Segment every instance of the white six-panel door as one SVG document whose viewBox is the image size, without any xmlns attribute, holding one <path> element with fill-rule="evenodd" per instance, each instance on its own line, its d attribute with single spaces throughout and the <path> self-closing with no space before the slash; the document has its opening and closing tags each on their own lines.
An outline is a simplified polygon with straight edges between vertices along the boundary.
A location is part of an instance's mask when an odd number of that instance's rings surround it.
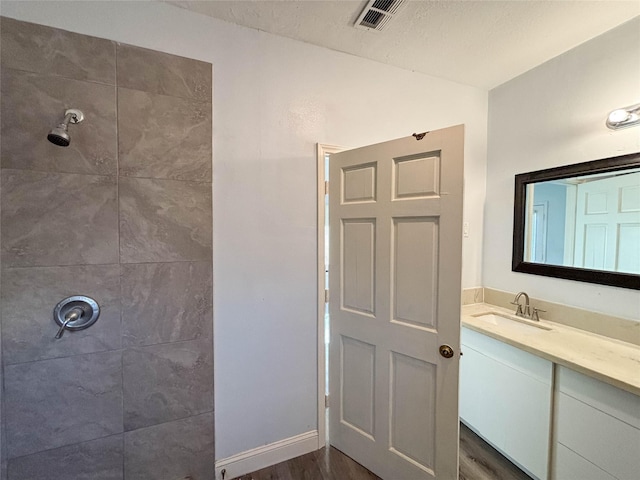
<svg viewBox="0 0 640 480">
<path fill-rule="evenodd" d="M 577 198 L 574 266 L 600 270 L 605 270 L 632 273 L 640 273 L 640 200 L 640 173 L 636 172 L 579 184 L 577 188 Z"/>
<path fill-rule="evenodd" d="M 413 136 L 332 155 L 330 159 L 330 266 L 329 270 L 331 335 L 330 356 L 330 440 L 333 445 L 386 480 L 456 479 L 458 474 L 458 388 L 460 313 L 463 166 L 463 125 L 427 133 L 420 141 Z M 444 358 L 439 351 L 440 345 L 449 345 L 455 353 L 452 358 Z"/>
</svg>

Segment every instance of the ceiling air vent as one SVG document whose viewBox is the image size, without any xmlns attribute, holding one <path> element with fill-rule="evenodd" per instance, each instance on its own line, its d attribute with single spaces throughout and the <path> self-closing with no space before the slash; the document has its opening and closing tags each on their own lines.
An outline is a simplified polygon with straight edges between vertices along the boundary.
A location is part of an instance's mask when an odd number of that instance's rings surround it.
<svg viewBox="0 0 640 480">
<path fill-rule="evenodd" d="M 406 0 L 370 0 L 360 15 L 355 23 L 356 28 L 379 31 L 383 30 L 389 22 L 397 13 Z"/>
</svg>

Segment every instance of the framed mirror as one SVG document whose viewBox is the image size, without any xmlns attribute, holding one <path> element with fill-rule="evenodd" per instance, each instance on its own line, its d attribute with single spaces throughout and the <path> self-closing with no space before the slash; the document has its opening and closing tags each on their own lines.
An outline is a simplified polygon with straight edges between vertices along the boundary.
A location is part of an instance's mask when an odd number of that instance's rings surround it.
<svg viewBox="0 0 640 480">
<path fill-rule="evenodd" d="M 515 192 L 512 271 L 520 272 L 640 290 L 640 153 L 625 155 L 515 175 Z"/>
</svg>

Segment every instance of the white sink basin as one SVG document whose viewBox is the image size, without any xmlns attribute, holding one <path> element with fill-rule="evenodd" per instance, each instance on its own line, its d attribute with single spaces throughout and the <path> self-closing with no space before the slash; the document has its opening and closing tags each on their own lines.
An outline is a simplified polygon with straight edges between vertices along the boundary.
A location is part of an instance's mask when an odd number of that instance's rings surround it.
<svg viewBox="0 0 640 480">
<path fill-rule="evenodd" d="M 489 324 L 503 327 L 524 332 L 531 332 L 535 330 L 543 330 L 548 331 L 552 329 L 548 327 L 535 322 L 513 316 L 514 317 L 508 316 L 494 312 L 483 313 L 474 315 L 472 316 L 478 319 Z"/>
</svg>

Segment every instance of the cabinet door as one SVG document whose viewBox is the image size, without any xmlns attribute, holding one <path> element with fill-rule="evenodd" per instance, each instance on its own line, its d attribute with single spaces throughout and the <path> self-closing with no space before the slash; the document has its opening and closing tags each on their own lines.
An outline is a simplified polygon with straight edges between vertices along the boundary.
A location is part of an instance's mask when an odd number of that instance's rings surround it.
<svg viewBox="0 0 640 480">
<path fill-rule="evenodd" d="M 496 418 L 496 414 L 489 414 L 487 408 L 496 411 L 504 411 L 504 406 L 507 402 L 506 398 L 496 394 L 496 389 L 490 386 L 502 384 L 504 380 L 502 370 L 497 362 L 470 347 L 463 345 L 463 355 L 460 368 L 459 410 L 462 421 L 495 447 L 504 452 L 506 433 L 505 422 L 501 415 Z"/>
<path fill-rule="evenodd" d="M 557 440 L 556 447 L 558 451 L 569 450 L 589 464 L 620 480 L 636 480 L 640 471 L 640 398 L 632 394 L 568 369 L 560 367 L 557 378 L 559 389 L 557 408 Z M 575 457 L 558 454 L 554 468 L 556 480 L 569 480 L 564 475 L 577 461 Z"/>
<path fill-rule="evenodd" d="M 547 479 L 549 453 L 552 363 L 468 329 L 463 329 L 463 353 L 460 374 L 460 415 L 463 422 L 529 474 L 539 479 Z"/>
<path fill-rule="evenodd" d="M 557 480 L 615 480 L 617 479 L 595 465 L 561 444 L 557 444 L 556 457 L 556 465 L 554 477 Z"/>
</svg>

